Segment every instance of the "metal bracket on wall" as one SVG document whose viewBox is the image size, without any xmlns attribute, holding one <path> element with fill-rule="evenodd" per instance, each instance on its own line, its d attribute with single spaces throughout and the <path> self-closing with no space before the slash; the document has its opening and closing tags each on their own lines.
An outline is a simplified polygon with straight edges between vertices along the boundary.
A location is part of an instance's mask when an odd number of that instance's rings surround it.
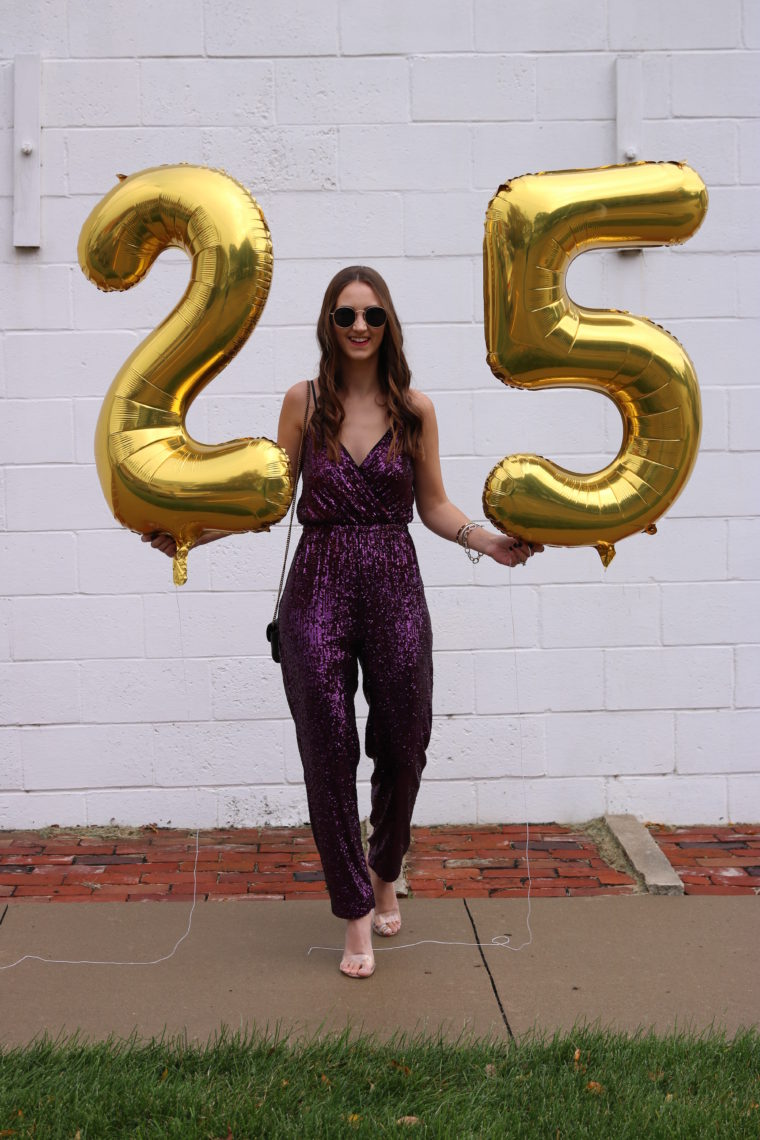
<svg viewBox="0 0 760 1140">
<path fill-rule="evenodd" d="M 41 62 L 39 55 L 24 54 L 15 56 L 14 65 L 14 177 L 13 238 L 14 246 L 33 248 L 40 247 L 40 143 L 41 131 L 40 116 Z"/>
<path fill-rule="evenodd" d="M 643 113 L 643 93 L 641 60 L 639 56 L 623 55 L 616 58 L 616 163 L 632 163 L 640 160 L 642 119 Z M 623 256 L 635 256 L 641 253 L 642 249 L 621 249 L 617 252 Z"/>
</svg>

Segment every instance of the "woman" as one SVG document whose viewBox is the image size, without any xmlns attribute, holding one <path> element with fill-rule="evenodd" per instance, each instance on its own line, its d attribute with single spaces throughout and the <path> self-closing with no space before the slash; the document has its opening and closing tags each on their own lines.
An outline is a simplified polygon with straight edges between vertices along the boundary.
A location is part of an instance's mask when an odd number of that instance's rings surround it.
<svg viewBox="0 0 760 1140">
<path fill-rule="evenodd" d="M 352 978 L 369 977 L 375 970 L 370 934 L 396 935 L 402 926 L 394 888 L 410 839 L 410 825 L 430 735 L 432 715 L 432 634 L 415 549 L 408 531 L 414 501 L 423 524 L 443 538 L 461 541 L 468 553 L 486 554 L 505 566 L 521 565 L 540 548 L 474 525 L 446 496 L 441 475 L 436 418 L 431 399 L 411 388 L 400 325 L 385 281 L 371 268 L 354 266 L 341 270 L 327 287 L 316 332 L 322 353 L 317 381 L 301 381 L 286 391 L 279 420 L 278 439 L 296 471 L 300 447 L 303 489 L 296 513 L 303 529 L 280 603 L 280 641 L 284 687 L 295 723 L 314 835 L 335 915 L 348 920 L 341 972 Z M 365 751 L 373 761 L 369 851 L 366 863 L 362 849 L 355 783 L 360 751 L 354 711 L 359 665 L 368 706 Z M 173 556 L 173 539 L 163 535 L 143 538 Z M 305 438 L 301 441 L 309 385 L 311 414 Z"/>
</svg>

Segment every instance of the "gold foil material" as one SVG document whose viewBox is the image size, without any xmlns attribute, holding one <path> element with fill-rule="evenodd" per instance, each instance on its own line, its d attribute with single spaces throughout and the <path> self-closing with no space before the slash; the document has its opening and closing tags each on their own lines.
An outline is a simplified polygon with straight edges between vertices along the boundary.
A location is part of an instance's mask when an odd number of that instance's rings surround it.
<svg viewBox="0 0 760 1140">
<path fill-rule="evenodd" d="M 125 177 L 97 204 L 80 230 L 78 261 L 85 275 L 101 290 L 126 290 L 141 281 L 163 249 L 173 246 L 185 249 L 191 259 L 190 283 L 176 307 L 124 362 L 105 397 L 95 432 L 95 461 L 103 492 L 112 512 L 122 524 L 139 533 L 168 532 L 177 542 L 173 581 L 185 582 L 187 553 L 207 530 L 264 531 L 285 516 L 292 497 L 293 483 L 287 453 L 268 437 L 241 438 L 217 445 L 198 443 L 188 435 L 184 420 L 194 398 L 227 365 L 252 333 L 267 300 L 273 269 L 271 238 L 263 213 L 248 191 L 223 171 L 181 164 L 153 167 Z"/>
<path fill-rule="evenodd" d="M 601 471 L 584 475 L 567 470 L 538 455 L 508 455 L 488 473 L 483 495 L 484 512 L 497 528 L 533 542 L 564 546 L 595 545 L 605 566 L 614 558 L 614 543 L 636 531 L 654 532 L 653 523 L 671 506 L 689 478 L 698 450 L 701 426 L 701 403 L 694 367 L 679 343 L 655 323 L 622 311 L 586 309 L 573 303 L 565 289 L 566 272 L 574 256 L 591 249 L 672 244 L 686 241 L 699 227 L 707 208 L 707 193 L 701 178 L 686 164 L 645 162 L 623 166 L 543 173 L 519 177 L 501 186 L 487 209 L 484 245 L 485 332 L 488 365 L 506 385 L 533 390 L 561 387 L 587 388 L 604 394 L 616 404 L 623 421 L 623 440 L 616 459 Z"/>
</svg>

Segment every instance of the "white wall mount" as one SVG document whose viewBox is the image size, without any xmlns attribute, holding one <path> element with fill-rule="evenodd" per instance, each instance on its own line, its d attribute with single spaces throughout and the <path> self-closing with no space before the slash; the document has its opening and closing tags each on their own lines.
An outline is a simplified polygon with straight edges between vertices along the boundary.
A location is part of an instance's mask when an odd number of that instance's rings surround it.
<svg viewBox="0 0 760 1140">
<path fill-rule="evenodd" d="M 625 163 L 641 160 L 641 128 L 643 113 L 643 93 L 641 60 L 639 56 L 621 55 L 616 58 L 616 117 L 617 163 Z"/>
<path fill-rule="evenodd" d="M 14 173 L 13 240 L 15 247 L 35 248 L 40 246 L 40 148 L 41 130 L 40 115 L 41 63 L 40 56 L 35 54 L 15 55 L 14 64 Z"/>
<path fill-rule="evenodd" d="M 621 55 L 616 58 L 616 163 L 632 163 L 642 159 L 641 148 L 643 105 L 643 91 L 641 58 L 636 55 Z M 624 256 L 639 255 L 642 249 L 625 249 L 617 251 Z"/>
</svg>

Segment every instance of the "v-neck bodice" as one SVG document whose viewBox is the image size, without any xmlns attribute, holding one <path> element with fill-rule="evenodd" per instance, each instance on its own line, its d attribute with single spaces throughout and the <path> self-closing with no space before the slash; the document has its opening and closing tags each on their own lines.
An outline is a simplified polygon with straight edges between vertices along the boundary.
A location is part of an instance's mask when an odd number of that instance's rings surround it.
<svg viewBox="0 0 760 1140">
<path fill-rule="evenodd" d="M 344 445 L 340 444 L 340 457 L 337 463 L 331 460 L 325 448 L 315 447 L 311 431 L 307 431 L 302 458 L 302 491 L 297 506 L 297 520 L 304 525 L 342 524 L 346 525 L 407 524 L 413 519 L 413 461 L 404 452 L 391 459 L 388 454 L 393 430 L 389 427 L 367 454 L 361 464 L 357 464 Z"/>
<path fill-rule="evenodd" d="M 343 442 L 339 444 L 344 451 L 358 468 L 362 468 L 369 458 L 372 453 L 387 437 L 391 432 L 390 426 L 386 431 L 369 450 L 362 461 L 358 463 Z"/>
</svg>

